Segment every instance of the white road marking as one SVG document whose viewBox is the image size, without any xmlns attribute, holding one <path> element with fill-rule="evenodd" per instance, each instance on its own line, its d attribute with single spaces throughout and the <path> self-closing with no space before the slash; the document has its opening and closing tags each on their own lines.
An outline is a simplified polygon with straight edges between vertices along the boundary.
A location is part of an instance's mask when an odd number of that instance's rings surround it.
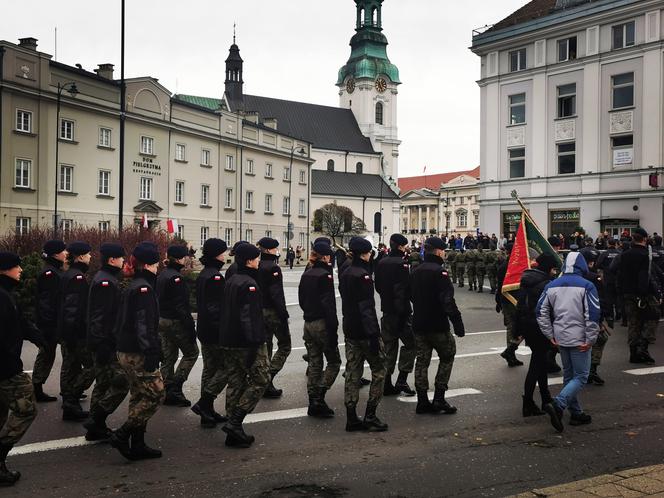
<svg viewBox="0 0 664 498">
<path fill-rule="evenodd" d="M 635 375 L 639 376 L 655 374 L 664 373 L 664 365 L 659 367 L 654 367 L 626 370 L 623 372 L 631 375 Z"/>
<path fill-rule="evenodd" d="M 245 423 L 258 423 L 268 421 L 283 420 L 295 418 L 299 418 L 307 416 L 307 408 L 297 408 L 295 409 L 283 410 L 259 413 L 251 414 L 246 417 Z"/>
<path fill-rule="evenodd" d="M 27 444 L 13 448 L 9 454 L 10 455 L 19 455 L 42 452 L 63 449 L 86 446 L 97 444 L 99 442 L 90 442 L 85 440 L 84 436 L 71 438 L 55 440 L 43 442 Z"/>
<path fill-rule="evenodd" d="M 446 399 L 456 397 L 468 395 L 474 395 L 483 394 L 482 391 L 472 388 L 460 388 L 446 391 L 445 395 Z M 396 399 L 401 402 L 412 403 L 416 403 L 418 398 L 414 396 L 408 397 L 404 396 L 400 396 Z M 428 394 L 429 400 L 433 400 L 434 392 L 429 390 Z"/>
</svg>

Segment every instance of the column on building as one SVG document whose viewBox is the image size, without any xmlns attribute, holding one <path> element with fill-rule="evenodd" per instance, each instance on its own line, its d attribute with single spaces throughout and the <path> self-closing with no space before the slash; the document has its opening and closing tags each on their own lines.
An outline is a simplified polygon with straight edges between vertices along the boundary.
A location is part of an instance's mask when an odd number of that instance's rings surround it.
<svg viewBox="0 0 664 498">
<path fill-rule="evenodd" d="M 420 205 L 418 205 L 418 221 L 417 230 L 418 232 L 421 230 L 422 224 L 422 206 Z"/>
<path fill-rule="evenodd" d="M 430 230 L 430 207 L 428 204 L 426 207 L 426 223 L 425 227 L 427 234 Z"/>
</svg>

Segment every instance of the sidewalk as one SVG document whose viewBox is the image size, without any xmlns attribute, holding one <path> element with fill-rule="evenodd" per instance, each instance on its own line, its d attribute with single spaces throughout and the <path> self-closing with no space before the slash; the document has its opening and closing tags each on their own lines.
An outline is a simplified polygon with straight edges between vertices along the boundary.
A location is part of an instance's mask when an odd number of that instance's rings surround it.
<svg viewBox="0 0 664 498">
<path fill-rule="evenodd" d="M 664 497 L 664 464 L 627 470 L 609 474 L 602 475 L 592 478 L 551 487 L 539 489 L 516 495 L 515 498 L 533 498 L 537 497 L 570 498 L 623 497 L 627 498 L 649 496 Z"/>
</svg>

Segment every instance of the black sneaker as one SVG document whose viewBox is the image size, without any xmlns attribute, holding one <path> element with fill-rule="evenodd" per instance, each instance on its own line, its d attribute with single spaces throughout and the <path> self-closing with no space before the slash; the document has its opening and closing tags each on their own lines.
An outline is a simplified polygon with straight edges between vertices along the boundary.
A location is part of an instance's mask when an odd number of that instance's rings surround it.
<svg viewBox="0 0 664 498">
<path fill-rule="evenodd" d="M 575 426 L 586 425 L 592 423 L 592 417 L 584 412 L 577 414 L 571 414 L 570 419 L 570 425 Z"/>
<path fill-rule="evenodd" d="M 543 406 L 544 411 L 550 416 L 551 425 L 554 427 L 557 432 L 563 432 L 564 426 L 562 420 L 562 410 L 559 409 L 554 401 Z"/>
</svg>

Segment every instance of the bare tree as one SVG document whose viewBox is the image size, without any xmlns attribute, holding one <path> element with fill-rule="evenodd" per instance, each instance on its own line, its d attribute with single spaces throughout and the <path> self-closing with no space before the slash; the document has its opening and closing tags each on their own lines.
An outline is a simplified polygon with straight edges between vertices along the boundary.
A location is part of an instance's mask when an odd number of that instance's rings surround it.
<svg viewBox="0 0 664 498">
<path fill-rule="evenodd" d="M 360 218 L 356 217 L 351 209 L 347 207 L 338 205 L 334 203 L 330 203 L 325 205 L 314 212 L 313 221 L 313 226 L 315 231 L 330 237 L 335 245 L 338 237 L 342 238 L 346 235 L 356 235 L 367 231 L 364 223 Z"/>
</svg>

